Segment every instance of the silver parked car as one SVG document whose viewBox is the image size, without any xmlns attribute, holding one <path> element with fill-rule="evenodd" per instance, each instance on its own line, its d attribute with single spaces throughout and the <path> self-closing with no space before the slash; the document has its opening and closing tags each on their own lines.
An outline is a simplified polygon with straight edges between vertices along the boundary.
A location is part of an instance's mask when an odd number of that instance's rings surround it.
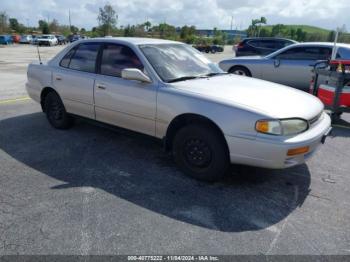
<svg viewBox="0 0 350 262">
<path fill-rule="evenodd" d="M 33 39 L 32 35 L 21 35 L 21 37 L 19 43 L 22 44 L 31 44 L 33 43 Z"/>
<path fill-rule="evenodd" d="M 301 43 L 288 46 L 269 55 L 262 57 L 257 56 L 253 57 L 241 57 L 224 60 L 219 63 L 220 68 L 227 72 L 235 74 L 248 76 L 270 81 L 289 86 L 306 91 L 309 89 L 312 73 L 313 65 L 320 60 L 327 60 L 331 58 L 334 43 Z M 344 59 L 350 59 L 350 45 L 346 44 L 338 44 L 337 58 Z"/>
<path fill-rule="evenodd" d="M 225 73 L 198 51 L 187 45 L 172 41 L 137 38 L 99 38 L 101 39 L 80 40 L 67 47 L 47 63 L 29 64 L 26 88 L 31 98 L 40 103 L 51 125 L 56 128 L 66 129 L 72 126 L 74 116 L 81 116 L 135 131 L 162 139 L 166 149 L 172 151 L 175 160 L 184 172 L 198 179 L 213 181 L 222 177 L 228 171 L 230 163 L 236 163 L 269 168 L 285 168 L 304 163 L 324 140 L 330 129 L 330 117 L 323 112 L 323 104 L 315 97 L 297 90 L 268 82 Z"/>
</svg>

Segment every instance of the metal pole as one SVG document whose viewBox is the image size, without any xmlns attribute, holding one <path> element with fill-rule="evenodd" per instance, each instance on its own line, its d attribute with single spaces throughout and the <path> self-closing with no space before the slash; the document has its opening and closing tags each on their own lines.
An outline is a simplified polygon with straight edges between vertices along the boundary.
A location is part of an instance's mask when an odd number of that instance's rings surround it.
<svg viewBox="0 0 350 262">
<path fill-rule="evenodd" d="M 71 19 L 70 8 L 69 11 L 69 21 L 70 31 L 72 34 L 71 27 Z"/>
<path fill-rule="evenodd" d="M 339 29 L 337 29 L 335 37 L 333 49 L 332 53 L 331 60 L 335 60 L 336 58 L 337 48 L 337 44 L 339 33 Z"/>
</svg>

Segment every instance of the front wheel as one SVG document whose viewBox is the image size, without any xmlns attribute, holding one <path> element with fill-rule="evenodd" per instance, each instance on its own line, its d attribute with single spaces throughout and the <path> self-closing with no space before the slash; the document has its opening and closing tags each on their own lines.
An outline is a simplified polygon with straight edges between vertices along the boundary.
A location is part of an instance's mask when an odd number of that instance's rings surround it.
<svg viewBox="0 0 350 262">
<path fill-rule="evenodd" d="M 175 161 L 184 173 L 196 179 L 212 182 L 220 180 L 225 175 L 229 169 L 230 164 L 228 151 L 227 148 L 226 143 L 220 133 L 209 125 L 191 125 L 183 127 L 176 135 L 173 142 L 173 155 Z"/>
<path fill-rule="evenodd" d="M 63 104 L 60 98 L 55 92 L 52 92 L 48 94 L 47 95 L 44 102 L 46 115 L 49 122 L 52 126 L 58 129 L 66 129 L 70 128 L 73 124 L 73 118 L 67 113 Z"/>
</svg>

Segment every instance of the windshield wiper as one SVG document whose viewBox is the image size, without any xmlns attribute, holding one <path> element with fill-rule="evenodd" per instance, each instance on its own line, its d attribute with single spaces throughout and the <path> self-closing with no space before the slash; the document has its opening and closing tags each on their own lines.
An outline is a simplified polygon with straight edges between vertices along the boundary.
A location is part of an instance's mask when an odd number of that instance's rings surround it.
<svg viewBox="0 0 350 262">
<path fill-rule="evenodd" d="M 209 73 L 205 75 L 201 76 L 202 77 L 210 77 L 214 76 L 228 74 L 225 72 L 219 72 L 217 73 Z"/>
<path fill-rule="evenodd" d="M 175 78 L 167 81 L 168 83 L 172 83 L 177 82 L 184 81 L 188 80 L 195 79 L 199 78 L 199 76 L 185 76 L 183 77 Z"/>
</svg>

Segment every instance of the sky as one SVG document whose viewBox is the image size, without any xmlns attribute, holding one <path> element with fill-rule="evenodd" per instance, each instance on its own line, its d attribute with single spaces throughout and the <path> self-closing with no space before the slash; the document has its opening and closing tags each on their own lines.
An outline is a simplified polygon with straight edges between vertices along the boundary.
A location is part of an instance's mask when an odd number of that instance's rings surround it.
<svg viewBox="0 0 350 262">
<path fill-rule="evenodd" d="M 4 11 L 11 17 L 16 17 L 20 23 L 31 26 L 36 26 L 39 19 L 51 20 L 55 18 L 62 24 L 69 24 L 68 12 L 70 8 L 72 24 L 79 27 L 83 27 L 88 30 L 97 25 L 98 8 L 109 2 L 119 14 L 118 25 L 139 24 L 148 20 L 153 24 L 164 22 L 178 26 L 189 25 L 194 25 L 199 29 L 211 29 L 215 27 L 222 29 L 230 29 L 232 20 L 234 29 L 246 29 L 253 19 L 265 16 L 269 24 L 303 24 L 317 26 L 329 29 L 334 29 L 345 25 L 348 30 L 350 29 L 350 0 L 226 0 L 111 0 L 107 1 L 95 0 L 0 0 L 0 11 Z"/>
</svg>

